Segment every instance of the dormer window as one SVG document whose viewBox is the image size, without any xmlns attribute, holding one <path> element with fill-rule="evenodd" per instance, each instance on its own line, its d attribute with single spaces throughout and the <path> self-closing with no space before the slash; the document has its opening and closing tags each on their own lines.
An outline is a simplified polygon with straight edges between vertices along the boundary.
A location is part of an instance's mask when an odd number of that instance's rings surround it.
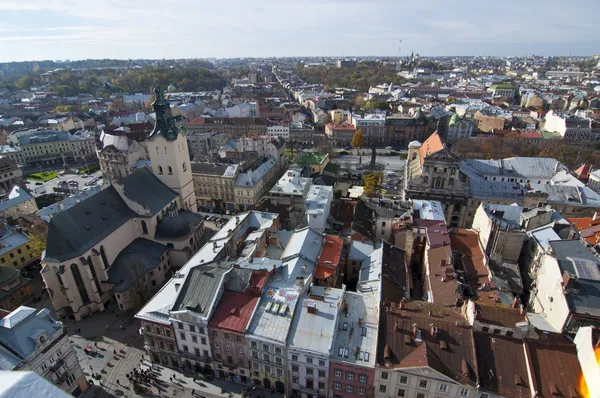
<svg viewBox="0 0 600 398">
<path fill-rule="evenodd" d="M 39 342 L 40 344 L 44 344 L 46 341 L 46 339 L 44 335 L 41 335 L 39 338 Z"/>
</svg>

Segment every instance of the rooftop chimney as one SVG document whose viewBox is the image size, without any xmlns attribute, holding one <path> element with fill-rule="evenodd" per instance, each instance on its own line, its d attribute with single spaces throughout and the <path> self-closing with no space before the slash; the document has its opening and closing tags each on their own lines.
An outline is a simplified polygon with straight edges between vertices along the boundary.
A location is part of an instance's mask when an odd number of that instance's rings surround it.
<svg viewBox="0 0 600 398">
<path fill-rule="evenodd" d="M 430 328 L 431 330 L 430 329 L 431 333 L 431 336 L 434 338 L 436 338 L 438 334 L 438 328 L 432 324 Z"/>
</svg>

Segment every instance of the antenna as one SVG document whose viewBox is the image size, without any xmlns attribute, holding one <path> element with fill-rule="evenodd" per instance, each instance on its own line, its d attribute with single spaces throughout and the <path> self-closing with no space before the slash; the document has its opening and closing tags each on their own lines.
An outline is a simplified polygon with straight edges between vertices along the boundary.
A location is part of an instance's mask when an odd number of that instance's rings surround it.
<svg viewBox="0 0 600 398">
<path fill-rule="evenodd" d="M 398 41 L 398 46 L 399 56 L 401 56 L 401 45 L 404 40 L 405 39 L 399 38 Z"/>
</svg>

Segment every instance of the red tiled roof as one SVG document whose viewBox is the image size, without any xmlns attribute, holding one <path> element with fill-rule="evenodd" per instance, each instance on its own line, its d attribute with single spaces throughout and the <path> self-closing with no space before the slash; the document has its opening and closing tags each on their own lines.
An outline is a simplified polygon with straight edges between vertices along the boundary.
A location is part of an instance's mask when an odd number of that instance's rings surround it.
<svg viewBox="0 0 600 398">
<path fill-rule="evenodd" d="M 579 231 L 581 237 L 587 240 L 590 244 L 594 245 L 600 242 L 600 217 L 595 220 L 591 217 L 587 218 L 567 218 L 568 222 Z"/>
<path fill-rule="evenodd" d="M 190 118 L 192 119 L 188 119 L 186 123 L 188 125 L 204 125 L 205 123 L 205 118 Z"/>
<path fill-rule="evenodd" d="M 333 269 L 327 266 L 322 265 L 318 265 L 316 270 L 314 276 L 317 279 L 325 279 L 329 277 L 334 273 Z"/>
<path fill-rule="evenodd" d="M 575 173 L 579 178 L 580 179 L 585 181 L 589 179 L 589 175 L 591 170 L 591 165 L 589 164 L 582 164 L 576 171 L 575 169 Z"/>
<path fill-rule="evenodd" d="M 356 127 L 354 125 L 350 124 L 344 124 L 336 125 L 332 123 L 330 123 L 326 125 L 326 127 L 332 130 L 347 130 L 352 131 L 356 130 Z"/>
<path fill-rule="evenodd" d="M 245 333 L 248 324 L 255 308 L 258 302 L 259 297 L 246 293 L 229 291 L 225 291 L 222 296 L 219 303 L 209 324 L 209 327 L 236 333 Z"/>
<path fill-rule="evenodd" d="M 332 267 L 337 267 L 340 261 L 343 245 L 343 239 L 341 238 L 330 235 L 325 235 L 321 252 L 318 259 L 318 265 L 328 265 Z"/>
<path fill-rule="evenodd" d="M 426 157 L 443 149 L 444 145 L 439 135 L 436 131 L 424 141 L 422 145 L 419 149 L 421 165 L 423 162 Z"/>
</svg>

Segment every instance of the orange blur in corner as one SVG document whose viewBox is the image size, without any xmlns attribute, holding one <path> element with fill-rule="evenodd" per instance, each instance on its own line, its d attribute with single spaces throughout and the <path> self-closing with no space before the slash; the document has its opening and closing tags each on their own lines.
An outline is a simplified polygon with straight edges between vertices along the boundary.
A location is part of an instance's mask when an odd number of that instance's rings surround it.
<svg viewBox="0 0 600 398">
<path fill-rule="evenodd" d="M 587 384 L 584 376 L 582 372 L 580 377 L 579 384 L 579 388 L 582 398 L 592 398 L 587 386 Z M 597 346 L 594 352 L 595 354 L 596 361 L 600 367 L 600 346 Z"/>
</svg>

